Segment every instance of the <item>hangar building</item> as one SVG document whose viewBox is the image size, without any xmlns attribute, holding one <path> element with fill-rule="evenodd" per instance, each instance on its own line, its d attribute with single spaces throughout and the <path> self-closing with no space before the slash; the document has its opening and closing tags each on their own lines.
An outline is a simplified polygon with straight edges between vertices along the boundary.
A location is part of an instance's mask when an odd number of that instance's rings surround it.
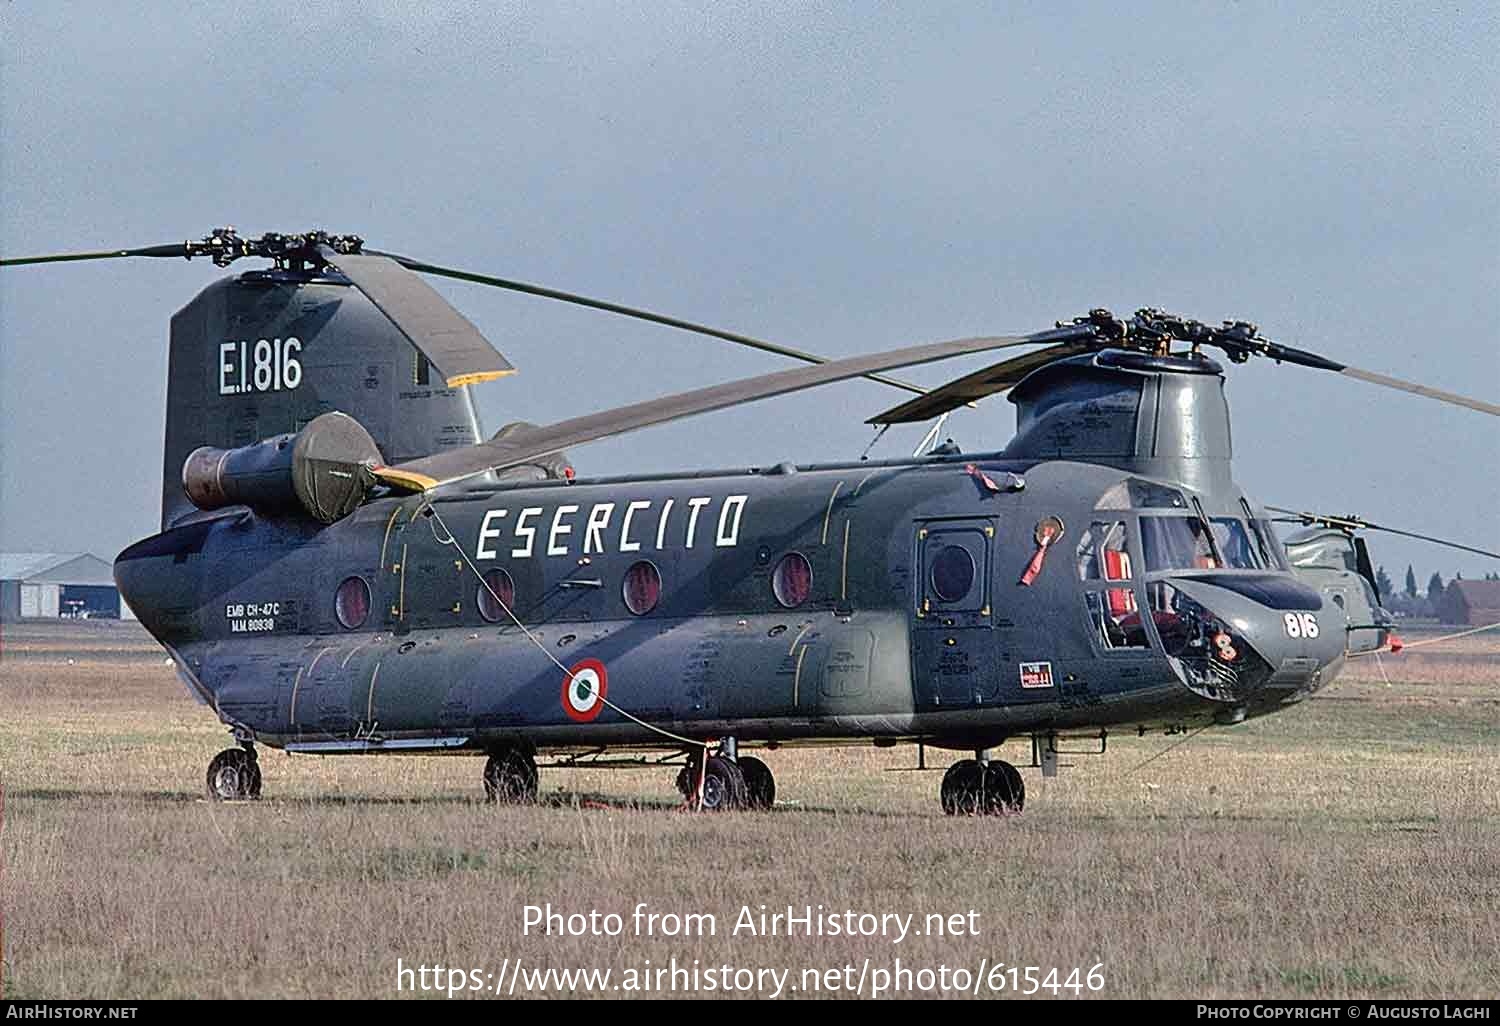
<svg viewBox="0 0 1500 1026">
<path fill-rule="evenodd" d="M 112 564 L 90 553 L 0 553 L 0 621 L 12 622 L 24 618 L 135 618 L 121 600 L 112 575 Z"/>
</svg>

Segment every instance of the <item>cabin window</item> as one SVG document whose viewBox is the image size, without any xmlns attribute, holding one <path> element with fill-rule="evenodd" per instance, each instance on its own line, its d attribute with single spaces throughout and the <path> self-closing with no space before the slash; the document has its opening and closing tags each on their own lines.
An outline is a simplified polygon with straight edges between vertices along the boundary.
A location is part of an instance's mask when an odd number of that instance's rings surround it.
<svg viewBox="0 0 1500 1026">
<path fill-rule="evenodd" d="M 932 588 L 936 596 L 944 603 L 957 603 L 966 598 L 971 590 L 975 579 L 975 565 L 972 554 L 965 548 L 957 545 L 946 545 L 933 558 L 930 572 Z"/>
<path fill-rule="evenodd" d="M 772 585 L 774 596 L 783 607 L 794 608 L 801 605 L 810 596 L 812 583 L 812 568 L 806 557 L 796 551 L 782 557 L 773 572 Z"/>
<path fill-rule="evenodd" d="M 485 572 L 477 591 L 477 605 L 481 615 L 487 622 L 493 623 L 511 619 L 506 611 L 513 609 L 514 597 L 514 584 L 508 572 L 498 567 Z"/>
<path fill-rule="evenodd" d="M 335 613 L 341 625 L 346 629 L 353 630 L 362 626 L 367 620 L 371 605 L 371 597 L 368 584 L 360 576 L 351 576 L 342 581 L 336 592 L 335 603 Z"/>
<path fill-rule="evenodd" d="M 649 613 L 658 605 L 662 584 L 660 573 L 657 567 L 649 561 L 642 560 L 635 563 L 627 570 L 622 587 L 622 591 L 625 604 L 632 614 L 639 616 Z"/>
</svg>

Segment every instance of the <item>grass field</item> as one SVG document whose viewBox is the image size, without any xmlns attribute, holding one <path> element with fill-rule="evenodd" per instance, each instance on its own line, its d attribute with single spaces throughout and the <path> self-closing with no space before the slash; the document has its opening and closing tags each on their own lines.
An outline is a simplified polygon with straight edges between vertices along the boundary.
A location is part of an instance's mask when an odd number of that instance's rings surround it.
<svg viewBox="0 0 1500 1026">
<path fill-rule="evenodd" d="M 212 714 L 188 696 L 149 639 L 124 625 L 7 629 L 0 669 L 0 780 L 3 784 L 3 986 L 6 997 L 394 997 L 397 961 L 500 973 L 507 966 L 626 970 L 666 964 L 791 969 L 791 987 L 809 970 L 872 968 L 1004 965 L 1101 971 L 1104 997 L 1495 997 L 1500 978 L 1500 631 L 1384 657 L 1359 661 L 1319 697 L 1278 716 L 1204 733 L 1142 766 L 1177 738 L 1112 739 L 1106 758 L 1074 757 L 1056 780 L 1027 769 L 1028 811 L 1008 820 L 947 819 L 935 800 L 940 772 L 914 772 L 915 750 L 778 751 L 765 756 L 777 774 L 780 802 L 772 812 L 698 816 L 676 811 L 671 771 L 543 772 L 541 807 L 495 808 L 478 803 L 481 760 L 466 758 L 312 758 L 264 752 L 265 800 L 217 806 L 201 800 L 206 763 L 228 740 Z M 838 912 L 977 913 L 978 936 L 776 938 L 729 934 L 740 907 L 823 905 Z M 626 918 L 621 938 L 523 935 L 523 906 L 549 903 L 562 912 L 616 912 Z M 715 913 L 715 937 L 632 937 L 630 912 L 643 901 L 656 913 Z M 1003 755 L 1024 765 L 1030 750 L 1012 743 Z"/>
</svg>

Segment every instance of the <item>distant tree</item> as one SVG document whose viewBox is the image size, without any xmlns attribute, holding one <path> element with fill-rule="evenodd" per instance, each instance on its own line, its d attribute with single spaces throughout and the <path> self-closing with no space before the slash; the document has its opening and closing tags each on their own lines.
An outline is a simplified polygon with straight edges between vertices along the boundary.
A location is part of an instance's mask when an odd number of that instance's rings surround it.
<svg viewBox="0 0 1500 1026">
<path fill-rule="evenodd" d="M 1444 583 L 1439 573 L 1434 572 L 1429 580 L 1427 588 L 1427 597 L 1430 602 L 1436 604 L 1440 599 L 1445 589 Z"/>
<path fill-rule="evenodd" d="M 1406 574 L 1405 583 L 1405 594 L 1410 599 L 1415 599 L 1418 594 L 1417 580 L 1415 575 L 1413 566 L 1409 564 Z"/>
<path fill-rule="evenodd" d="M 1376 581 L 1378 596 L 1383 600 L 1391 595 L 1393 586 L 1391 581 L 1383 565 L 1378 568 L 1376 576 Z"/>
<path fill-rule="evenodd" d="M 1500 581 L 1500 573 L 1492 572 L 1486 575 L 1486 580 L 1496 581 Z"/>
</svg>

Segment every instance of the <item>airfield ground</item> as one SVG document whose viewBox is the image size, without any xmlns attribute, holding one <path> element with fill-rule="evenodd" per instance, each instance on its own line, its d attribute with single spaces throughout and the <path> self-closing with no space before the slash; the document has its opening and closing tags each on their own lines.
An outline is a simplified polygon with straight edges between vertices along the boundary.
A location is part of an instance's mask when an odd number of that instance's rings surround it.
<svg viewBox="0 0 1500 1026">
<path fill-rule="evenodd" d="M 1275 717 L 1204 733 L 1142 767 L 1176 738 L 1112 738 L 1106 758 L 1077 757 L 1052 781 L 1027 769 L 1028 811 L 1013 820 L 947 819 L 937 808 L 938 772 L 914 772 L 915 749 L 771 752 L 782 800 L 772 812 L 700 816 L 676 812 L 671 771 L 542 773 L 544 805 L 520 810 L 479 804 L 481 761 L 469 758 L 309 758 L 264 752 L 265 800 L 224 806 L 202 801 L 204 767 L 227 737 L 210 712 L 188 697 L 159 651 L 133 624 L 83 623 L 40 627 L 6 624 L 0 663 L 0 781 L 3 785 L 3 995 L 10 997 L 394 997 L 397 961 L 496 972 L 520 958 L 526 967 L 626 969 L 669 964 L 789 969 L 795 987 L 803 970 L 882 968 L 992 965 L 1101 969 L 1104 997 L 1494 997 L 1500 985 L 1500 630 L 1382 658 L 1360 660 L 1315 699 Z M 729 936 L 740 907 L 821 905 L 836 911 L 978 914 L 978 936 L 891 939 Z M 618 912 L 626 918 L 621 938 L 523 936 L 523 906 L 549 903 L 562 912 Z M 630 912 L 642 901 L 654 912 L 715 913 L 716 937 L 631 937 Z M 1025 764 L 1030 750 L 1013 742 L 1004 757 Z"/>
</svg>

